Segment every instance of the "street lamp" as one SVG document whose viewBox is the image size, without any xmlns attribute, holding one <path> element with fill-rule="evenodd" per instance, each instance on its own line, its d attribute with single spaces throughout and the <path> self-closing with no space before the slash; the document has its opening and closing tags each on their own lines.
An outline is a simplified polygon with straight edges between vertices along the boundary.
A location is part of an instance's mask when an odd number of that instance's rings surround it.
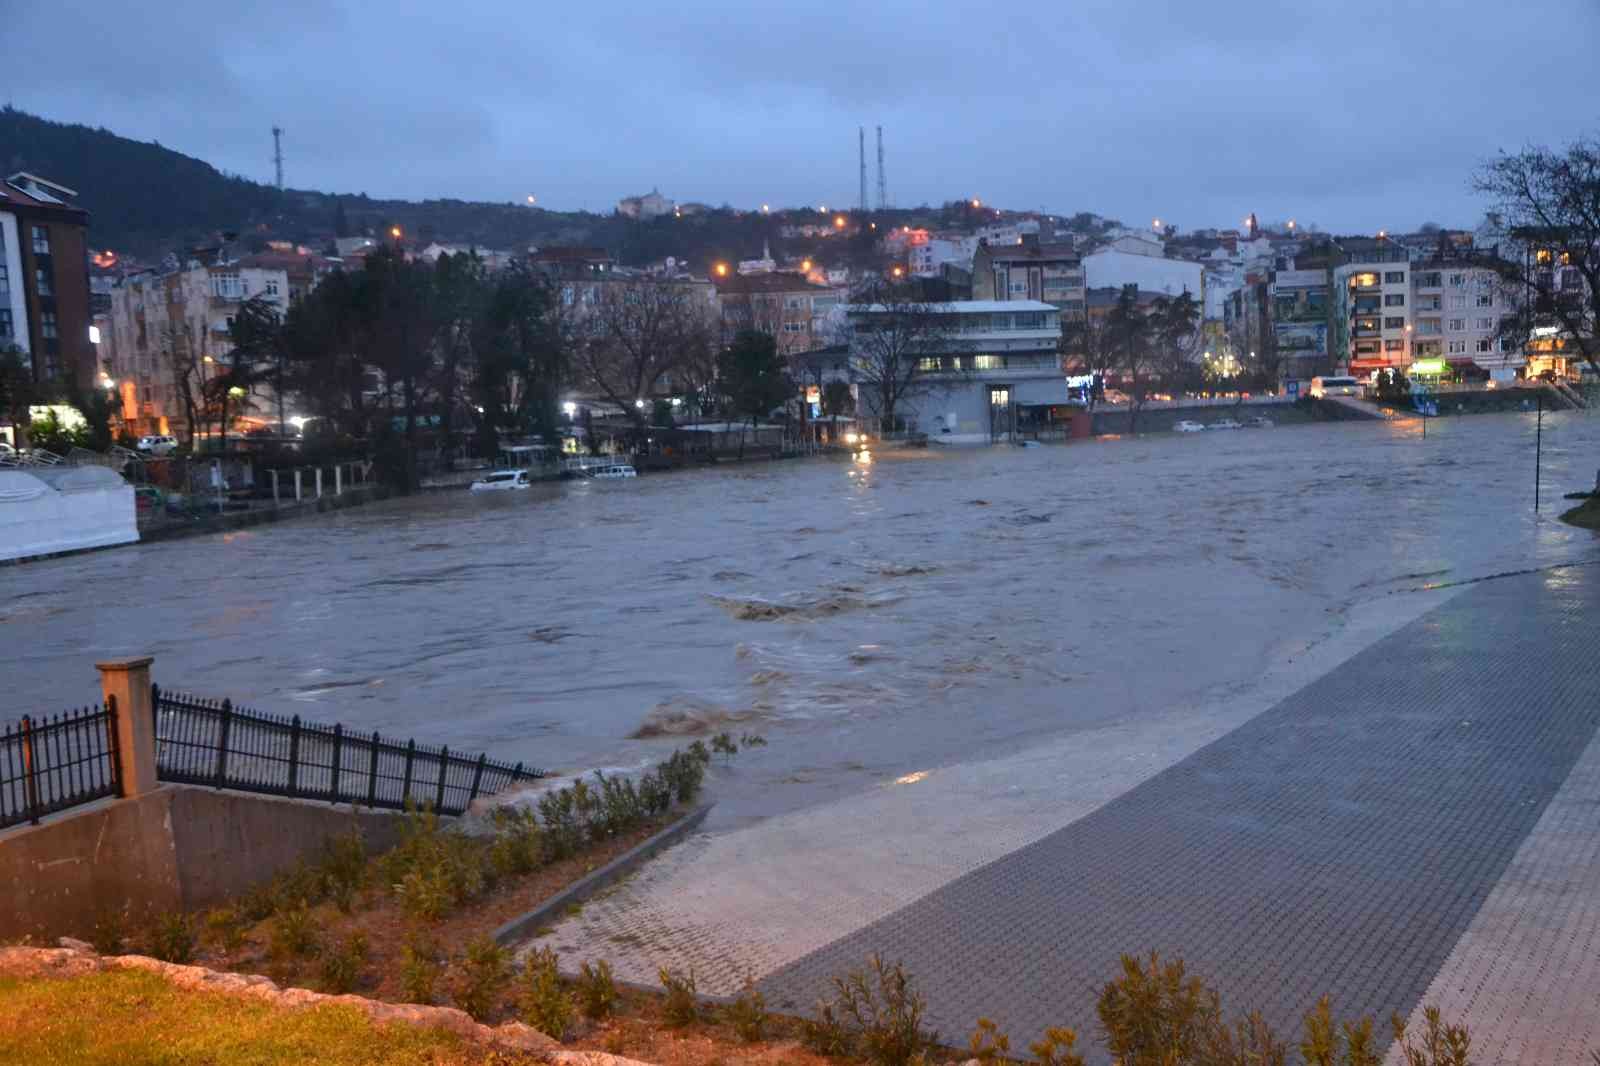
<svg viewBox="0 0 1600 1066">
<path fill-rule="evenodd" d="M 812 261 L 806 258 L 802 263 L 802 271 L 809 273 L 812 268 Z"/>
<path fill-rule="evenodd" d="M 527 203 L 531 206 L 535 205 L 537 202 L 536 196 L 529 194 L 526 198 Z"/>
<path fill-rule="evenodd" d="M 574 401 L 564 401 L 561 405 L 562 410 L 565 415 L 570 418 L 575 416 L 578 407 Z"/>
<path fill-rule="evenodd" d="M 728 273 L 728 265 L 725 263 L 717 263 L 715 266 L 715 273 L 720 277 L 725 277 Z"/>
<path fill-rule="evenodd" d="M 401 239 L 403 230 L 402 232 L 401 226 L 395 225 L 389 231 L 391 238 L 397 241 Z"/>
<path fill-rule="evenodd" d="M 645 406 L 645 402 L 643 398 L 639 398 L 635 400 L 635 405 L 636 409 L 642 410 Z"/>
</svg>

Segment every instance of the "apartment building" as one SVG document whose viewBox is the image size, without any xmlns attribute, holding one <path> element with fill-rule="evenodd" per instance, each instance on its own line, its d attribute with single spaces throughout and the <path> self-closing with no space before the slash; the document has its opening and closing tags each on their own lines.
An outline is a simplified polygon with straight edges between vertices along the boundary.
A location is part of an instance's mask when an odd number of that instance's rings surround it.
<svg viewBox="0 0 1600 1066">
<path fill-rule="evenodd" d="M 1328 273 L 1326 269 L 1290 269 L 1272 270 L 1268 295 L 1271 302 L 1271 329 L 1279 361 L 1280 380 L 1307 382 L 1314 376 L 1330 373 L 1333 369 L 1328 349 Z"/>
<path fill-rule="evenodd" d="M 836 324 L 832 318 L 836 309 L 846 303 L 845 289 L 811 283 L 803 274 L 774 271 L 766 273 L 738 274 L 716 278 L 715 283 L 723 343 L 742 329 L 755 329 L 769 333 L 776 339 L 780 354 L 787 356 L 825 346 L 832 342 Z"/>
<path fill-rule="evenodd" d="M 1086 283 L 1082 261 L 1071 243 L 1042 244 L 1036 233 L 1020 235 L 1016 243 L 1003 245 L 981 240 L 973 258 L 972 299 L 1002 301 L 1025 300 L 1046 302 L 1060 310 L 1064 321 L 1082 320 L 1086 312 Z"/>
<path fill-rule="evenodd" d="M 1343 241 L 1339 247 L 1343 261 L 1332 268 L 1330 283 L 1333 311 L 1330 327 L 1333 358 L 1355 376 L 1366 376 L 1389 367 L 1402 367 L 1411 363 L 1412 305 L 1410 253 L 1405 247 L 1383 238 Z"/>
<path fill-rule="evenodd" d="M 77 192 L 35 175 L 19 171 L 0 184 L 0 351 L 15 346 L 34 381 L 46 385 L 89 387 L 96 377 L 97 356 L 90 329 L 92 323 L 86 232 L 89 213 L 75 204 Z"/>
</svg>

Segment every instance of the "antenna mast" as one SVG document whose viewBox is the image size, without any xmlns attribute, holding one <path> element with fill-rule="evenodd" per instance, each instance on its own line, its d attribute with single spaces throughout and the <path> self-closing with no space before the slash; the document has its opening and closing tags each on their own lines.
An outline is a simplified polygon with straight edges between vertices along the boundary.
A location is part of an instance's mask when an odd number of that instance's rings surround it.
<svg viewBox="0 0 1600 1066">
<path fill-rule="evenodd" d="M 274 142 L 274 155 L 276 186 L 280 193 L 284 188 L 283 168 L 283 160 L 281 148 L 281 135 L 283 131 L 281 127 L 273 126 L 272 131 Z"/>
<path fill-rule="evenodd" d="M 868 210 L 869 205 L 868 200 L 867 168 L 865 159 L 864 138 L 864 126 L 858 126 L 859 185 L 859 210 L 864 213 Z"/>
<path fill-rule="evenodd" d="M 882 126 L 878 125 L 876 129 L 877 139 L 877 188 L 878 206 L 880 210 L 888 207 L 887 189 L 884 168 L 884 155 Z"/>
</svg>

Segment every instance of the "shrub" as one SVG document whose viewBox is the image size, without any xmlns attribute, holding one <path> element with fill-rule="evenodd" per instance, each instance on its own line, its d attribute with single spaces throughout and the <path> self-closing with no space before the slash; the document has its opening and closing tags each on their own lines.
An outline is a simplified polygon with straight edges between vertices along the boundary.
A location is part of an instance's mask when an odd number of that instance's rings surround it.
<svg viewBox="0 0 1600 1066">
<path fill-rule="evenodd" d="M 525 874 L 537 869 L 543 857 L 543 847 L 539 822 L 535 811 L 526 807 L 502 806 L 494 809 L 491 816 L 494 827 L 494 837 L 489 850 L 489 863 L 496 873 L 502 876 Z"/>
<path fill-rule="evenodd" d="M 673 790 L 658 771 L 652 771 L 642 775 L 639 781 L 638 790 L 641 805 L 648 814 L 656 815 L 664 813 L 671 807 L 673 800 Z"/>
<path fill-rule="evenodd" d="M 711 758 L 711 754 L 704 742 L 699 739 L 690 744 L 686 750 L 688 756 L 699 763 L 703 767 L 709 765 Z"/>
<path fill-rule="evenodd" d="M 364 841 L 359 829 L 353 828 L 347 832 L 328 839 L 324 844 L 322 858 L 318 868 L 324 894 L 333 900 L 339 911 L 348 914 L 352 910 L 357 895 L 365 885 L 367 876 L 367 856 Z"/>
<path fill-rule="evenodd" d="M 238 898 L 235 904 L 235 908 L 243 922 L 252 923 L 259 922 L 271 916 L 275 908 L 274 883 L 269 882 L 255 885 Z"/>
<path fill-rule="evenodd" d="M 671 790 L 674 797 L 680 803 L 689 802 L 699 793 L 704 779 L 705 762 L 690 752 L 681 750 L 674 753 L 658 767 L 663 780 Z M 700 750 L 709 760 L 709 753 L 701 742 L 697 741 Z"/>
<path fill-rule="evenodd" d="M 1084 1066 L 1084 1059 L 1074 1051 L 1077 1038 L 1076 1031 L 1070 1028 L 1051 1027 L 1046 1029 L 1042 1039 L 1028 1046 L 1040 1066 Z"/>
<path fill-rule="evenodd" d="M 548 851 L 552 859 L 562 859 L 572 856 L 583 844 L 583 832 L 576 806 L 573 788 L 564 788 L 545 793 L 539 800 L 538 807 Z"/>
<path fill-rule="evenodd" d="M 453 829 L 441 828 L 437 817 L 430 809 L 409 811 L 402 841 L 384 858 L 382 869 L 385 879 L 391 884 L 404 912 L 411 918 L 426 921 L 437 921 L 461 903 L 479 894 L 485 886 L 485 854 L 481 845 Z"/>
<path fill-rule="evenodd" d="M 98 913 L 91 930 L 90 941 L 96 952 L 102 955 L 116 955 L 122 952 L 126 935 L 127 915 L 125 910 L 109 908 Z"/>
<path fill-rule="evenodd" d="M 157 917 L 149 933 L 147 948 L 152 957 L 171 963 L 186 964 L 193 960 L 196 941 L 193 926 L 189 918 L 181 912 L 170 912 Z"/>
<path fill-rule="evenodd" d="M 245 925 L 241 915 L 236 907 L 217 907 L 207 912 L 204 921 L 205 938 L 212 946 L 226 954 L 232 954 L 242 947 L 244 940 Z"/>
<path fill-rule="evenodd" d="M 596 771 L 595 776 L 599 785 L 598 799 L 598 811 L 593 829 L 598 838 L 630 831 L 644 820 L 646 809 L 632 780 L 625 777 L 606 777 L 600 771 Z"/>
<path fill-rule="evenodd" d="M 877 954 L 869 960 L 870 973 L 858 970 L 834 979 L 838 1015 L 854 1029 L 862 1054 L 876 1066 L 906 1066 L 937 1041 L 937 1035 L 922 1028 L 925 999 L 916 991 L 900 963 L 888 965 Z"/>
<path fill-rule="evenodd" d="M 274 878 L 271 886 L 272 910 L 278 911 L 300 907 L 311 907 L 323 898 L 324 880 L 320 872 L 311 868 L 302 861 L 289 869 L 281 872 Z"/>
<path fill-rule="evenodd" d="M 668 1027 L 681 1028 L 695 1023 L 699 1017 L 695 978 L 692 971 L 685 975 L 663 967 L 657 973 L 665 993 L 663 1008 L 663 1017 Z"/>
<path fill-rule="evenodd" d="M 743 991 L 726 1010 L 728 1019 L 741 1039 L 748 1043 L 756 1043 L 763 1039 L 769 1019 L 763 995 L 756 989 L 753 982 L 747 981 Z"/>
<path fill-rule="evenodd" d="M 1412 1044 L 1406 1038 L 1406 1022 L 1396 1014 L 1390 1018 L 1396 1045 L 1400 1050 L 1406 1066 L 1468 1066 L 1471 1040 L 1466 1027 L 1442 1024 L 1439 1010 L 1435 1006 L 1424 1009 L 1426 1028 L 1421 1044 Z M 1598 1065 L 1600 1056 L 1595 1056 Z"/>
<path fill-rule="evenodd" d="M 1220 1015 L 1219 998 L 1197 977 L 1187 977 L 1181 958 L 1164 964 L 1157 953 L 1152 952 L 1147 970 L 1140 959 L 1125 954 L 1121 959 L 1122 975 L 1104 987 L 1096 1004 L 1105 1046 L 1113 1057 L 1130 1066 L 1167 1061 L 1168 1057 L 1185 1062 L 1207 1047 Z"/>
<path fill-rule="evenodd" d="M 322 961 L 321 972 L 322 983 L 325 991 L 334 994 L 347 993 L 355 987 L 360 975 L 361 968 L 368 955 L 367 939 L 361 931 L 351 933 L 339 947 L 325 954 Z"/>
<path fill-rule="evenodd" d="M 620 998 L 609 961 L 600 960 L 592 965 L 586 961 L 581 964 L 577 987 L 580 1006 L 585 1017 L 594 1021 L 606 1018 L 613 1012 Z"/>
<path fill-rule="evenodd" d="M 722 754 L 727 762 L 731 762 L 732 757 L 737 754 L 739 749 L 731 734 L 723 732 L 713 736 L 710 747 L 712 752 Z"/>
<path fill-rule="evenodd" d="M 849 1056 L 852 1052 L 854 1043 L 849 1032 L 835 1010 L 833 1004 L 826 1002 L 818 1002 L 815 1017 L 801 1020 L 801 1039 L 803 1044 L 812 1051 L 825 1056 L 838 1057 Z"/>
<path fill-rule="evenodd" d="M 280 910 L 274 918 L 269 938 L 269 954 L 280 962 L 293 959 L 314 957 L 320 950 L 320 935 L 315 917 L 307 905 L 303 902 Z"/>
<path fill-rule="evenodd" d="M 500 1001 L 510 976 L 509 953 L 487 936 L 480 936 L 468 943 L 462 962 L 455 976 L 451 991 L 454 1004 L 476 1019 L 483 1020 L 488 1017 Z"/>
<path fill-rule="evenodd" d="M 1372 1020 L 1366 1017 L 1358 1023 L 1344 1023 L 1342 1027 L 1336 1027 L 1330 1011 L 1328 996 L 1323 996 L 1314 1009 L 1306 1014 L 1303 1025 L 1305 1035 L 1299 1048 L 1307 1066 L 1378 1066 L 1383 1056 L 1372 1045 Z"/>
<path fill-rule="evenodd" d="M 555 1040 L 562 1040 L 570 1027 L 574 1012 L 572 999 L 561 985 L 558 970 L 558 956 L 548 948 L 541 948 L 531 954 L 525 967 L 519 1003 L 524 1022 Z"/>
<path fill-rule="evenodd" d="M 972 1057 L 983 1064 L 993 1064 L 996 1060 L 1005 1058 L 1010 1049 L 1009 1039 L 1008 1035 L 999 1031 L 996 1023 L 987 1018 L 979 1018 L 976 1024 L 976 1028 L 969 1041 L 969 1049 Z"/>
<path fill-rule="evenodd" d="M 747 733 L 742 736 L 740 741 L 743 749 L 747 750 L 751 748 L 768 746 L 768 742 L 765 737 L 759 734 L 753 734 Z"/>
<path fill-rule="evenodd" d="M 413 935 L 404 947 L 401 956 L 400 979 L 402 990 L 407 1001 L 420 1004 L 432 1004 L 434 997 L 434 991 L 441 968 L 438 961 L 439 949 L 434 942 L 426 938 Z"/>
</svg>

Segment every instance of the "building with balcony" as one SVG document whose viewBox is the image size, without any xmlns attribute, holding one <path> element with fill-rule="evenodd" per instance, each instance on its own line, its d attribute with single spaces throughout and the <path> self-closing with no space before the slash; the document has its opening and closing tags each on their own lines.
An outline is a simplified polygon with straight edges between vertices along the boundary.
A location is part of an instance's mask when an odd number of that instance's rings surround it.
<svg viewBox="0 0 1600 1066">
<path fill-rule="evenodd" d="M 832 315 L 845 301 L 845 290 L 813 283 L 802 274 L 776 271 L 768 273 L 736 274 L 715 279 L 723 343 L 727 343 L 739 330 L 754 329 L 769 333 L 777 342 L 779 353 L 787 356 L 825 346 L 833 341 Z"/>
<path fill-rule="evenodd" d="M 1272 271 L 1268 292 L 1271 303 L 1271 329 L 1279 361 L 1280 380 L 1308 383 L 1313 376 L 1331 373 L 1332 367 L 1328 347 L 1328 277 L 1326 269 L 1284 269 Z"/>
<path fill-rule="evenodd" d="M 1008 245 L 980 242 L 973 258 L 973 299 L 1004 301 L 1026 300 L 1046 302 L 1061 310 L 1064 321 L 1082 320 L 1086 313 L 1085 273 L 1081 259 L 1071 243 L 1040 244 L 1037 234 L 1024 234 L 1013 244 Z"/>
<path fill-rule="evenodd" d="M 1403 367 L 1411 362 L 1410 340 L 1412 332 L 1410 251 L 1397 243 L 1381 238 L 1374 240 L 1356 239 L 1340 242 L 1338 260 L 1330 275 L 1331 318 L 1329 324 L 1331 361 L 1358 378 L 1391 367 Z"/>
<path fill-rule="evenodd" d="M 856 304 L 845 307 L 851 370 L 859 398 L 858 414 L 881 421 L 887 413 L 876 409 L 879 399 L 872 382 L 885 374 L 882 336 L 901 328 L 893 319 L 914 315 L 922 328 L 914 330 L 916 351 L 897 354 L 917 361 L 894 415 L 907 431 L 920 431 L 950 443 L 987 443 L 1011 439 L 1030 430 L 1065 421 L 1070 403 L 1059 354 L 1061 310 L 1048 302 L 1029 300 L 976 300 L 908 305 Z"/>
<path fill-rule="evenodd" d="M 40 385 L 89 387 L 96 377 L 97 354 L 90 335 L 91 308 L 86 231 L 89 213 L 75 204 L 77 192 L 29 173 L 16 173 L 0 185 L 0 349 L 18 348 L 26 372 Z"/>
</svg>

